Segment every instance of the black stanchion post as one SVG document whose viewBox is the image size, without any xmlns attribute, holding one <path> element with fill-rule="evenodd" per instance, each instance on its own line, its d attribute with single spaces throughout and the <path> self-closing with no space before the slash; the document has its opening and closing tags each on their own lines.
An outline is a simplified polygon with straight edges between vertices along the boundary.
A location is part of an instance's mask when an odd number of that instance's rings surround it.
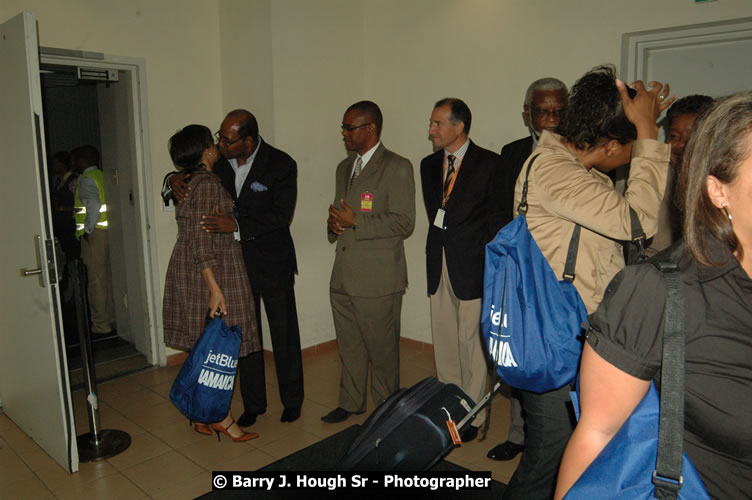
<svg viewBox="0 0 752 500">
<path fill-rule="evenodd" d="M 87 311 L 88 307 L 85 288 L 85 268 L 80 259 L 74 259 L 72 263 L 72 271 L 71 276 L 73 287 L 81 352 L 82 366 L 87 394 L 88 417 L 90 428 L 90 432 L 77 437 L 79 456 L 80 463 L 105 459 L 120 453 L 129 447 L 131 440 L 129 433 L 119 430 L 101 430 L 96 384 L 95 367 Z"/>
</svg>

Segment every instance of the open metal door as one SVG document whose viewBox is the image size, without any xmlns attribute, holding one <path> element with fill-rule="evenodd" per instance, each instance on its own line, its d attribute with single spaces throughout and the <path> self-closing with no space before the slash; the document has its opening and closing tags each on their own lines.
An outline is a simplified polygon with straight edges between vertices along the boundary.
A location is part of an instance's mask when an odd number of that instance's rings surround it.
<svg viewBox="0 0 752 500">
<path fill-rule="evenodd" d="M 66 470 L 73 472 L 78 470 L 78 457 L 59 302 L 46 169 L 36 21 L 32 14 L 22 13 L 0 25 L 0 120 L 0 148 L 5 174 L 0 186 L 0 199 L 3 215 L 0 219 L 0 233 L 4 242 L 0 245 L 0 314 L 3 324 L 0 334 L 0 402 L 5 413 L 31 438 Z"/>
</svg>

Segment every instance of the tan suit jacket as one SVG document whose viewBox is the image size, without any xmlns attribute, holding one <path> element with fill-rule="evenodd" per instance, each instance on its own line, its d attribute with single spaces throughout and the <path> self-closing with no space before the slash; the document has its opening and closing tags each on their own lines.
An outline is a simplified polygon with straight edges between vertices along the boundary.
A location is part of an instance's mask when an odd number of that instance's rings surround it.
<svg viewBox="0 0 752 500">
<path fill-rule="evenodd" d="M 329 232 L 329 242 L 336 242 L 336 255 L 330 282 L 330 291 L 360 297 L 380 297 L 403 291 L 407 285 L 407 272 L 403 241 L 412 233 L 415 221 L 415 189 L 412 165 L 408 160 L 388 150 L 381 143 L 354 183 L 349 183 L 356 156 L 352 155 L 338 165 L 336 172 L 334 207 L 340 208 L 339 200 L 344 199 L 356 212 L 356 229 L 347 229 L 339 236 Z M 370 211 L 364 196 L 372 196 Z"/>
<path fill-rule="evenodd" d="M 636 211 L 644 231 L 649 238 L 656 233 L 658 209 L 664 193 L 670 150 L 669 146 L 654 140 L 638 140 L 633 143 L 630 176 L 626 192 L 622 195 L 615 190 L 609 178 L 594 168 L 589 170 L 561 143 L 560 136 L 544 131 L 531 159 L 539 154 L 530 171 L 529 178 L 527 223 L 532 235 L 559 279 L 562 277 L 569 243 L 575 223 L 582 225 L 574 284 L 582 298 L 589 313 L 593 313 L 601 301 L 607 285 L 613 277 L 624 265 L 621 241 L 631 239 L 630 206 Z M 515 208 L 519 203 L 528 159 L 519 175 L 515 188 Z"/>
</svg>

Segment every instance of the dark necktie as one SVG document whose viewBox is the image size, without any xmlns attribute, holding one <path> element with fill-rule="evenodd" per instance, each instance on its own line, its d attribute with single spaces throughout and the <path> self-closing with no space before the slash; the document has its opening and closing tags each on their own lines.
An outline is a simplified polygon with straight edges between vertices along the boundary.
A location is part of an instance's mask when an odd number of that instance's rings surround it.
<svg viewBox="0 0 752 500">
<path fill-rule="evenodd" d="M 445 179 L 443 191 L 444 198 L 446 199 L 448 194 L 449 188 L 455 173 L 455 169 L 454 165 L 456 158 L 454 155 L 448 155 L 447 160 L 448 163 L 446 179 Z"/>
</svg>

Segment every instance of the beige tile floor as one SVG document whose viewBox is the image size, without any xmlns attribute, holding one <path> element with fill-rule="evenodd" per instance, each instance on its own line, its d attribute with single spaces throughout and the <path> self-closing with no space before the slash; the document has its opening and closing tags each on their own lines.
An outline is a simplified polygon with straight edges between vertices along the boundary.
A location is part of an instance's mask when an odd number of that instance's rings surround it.
<svg viewBox="0 0 752 500">
<path fill-rule="evenodd" d="M 158 368 L 99 385 L 102 428 L 123 430 L 131 434 L 132 444 L 124 453 L 106 460 L 92 463 L 81 463 L 79 472 L 69 475 L 15 425 L 6 415 L 0 413 L 0 498 L 138 499 L 142 498 L 173 499 L 193 498 L 210 491 L 211 470 L 255 470 L 316 442 L 355 423 L 362 423 L 373 408 L 371 400 L 366 414 L 352 417 L 341 424 L 324 424 L 319 418 L 337 406 L 340 364 L 336 348 L 307 350 L 304 356 L 304 368 L 306 397 L 300 419 L 292 423 L 279 423 L 282 407 L 279 401 L 273 364 L 270 357 L 266 367 L 269 407 L 252 428 L 260 437 L 242 444 L 195 433 L 169 400 L 169 390 L 180 366 Z M 492 404 L 492 424 L 486 440 L 466 443 L 452 451 L 447 460 L 472 470 L 491 471 L 494 479 L 507 483 L 517 465 L 519 458 L 509 462 L 494 462 L 486 457 L 487 450 L 507 437 L 509 400 L 498 394 Z M 432 352 L 422 344 L 403 340 L 401 350 L 401 384 L 409 386 L 435 373 Z M 78 435 L 89 431 L 83 390 L 73 394 Z M 236 417 L 243 411 L 237 390 L 231 406 Z"/>
</svg>

